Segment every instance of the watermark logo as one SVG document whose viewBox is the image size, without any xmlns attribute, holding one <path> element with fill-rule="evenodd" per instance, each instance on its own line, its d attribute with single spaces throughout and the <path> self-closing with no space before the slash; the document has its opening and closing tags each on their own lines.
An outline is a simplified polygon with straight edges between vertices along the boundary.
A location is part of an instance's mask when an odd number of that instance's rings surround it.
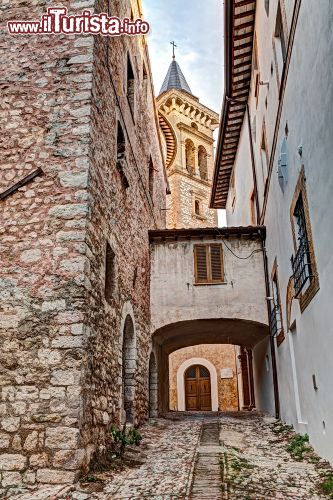
<svg viewBox="0 0 333 500">
<path fill-rule="evenodd" d="M 53 7 L 47 9 L 47 13 L 42 16 L 40 20 L 32 21 L 13 20 L 7 22 L 7 26 L 8 32 L 12 35 L 47 34 L 63 34 L 67 35 L 74 34 L 85 34 L 109 36 L 116 36 L 127 35 L 134 36 L 147 34 L 150 28 L 149 23 L 139 18 L 132 21 L 127 18 L 121 19 L 117 17 L 109 17 L 107 13 L 95 14 L 89 10 L 84 10 L 81 15 L 68 15 L 68 10 L 64 7 Z"/>
</svg>

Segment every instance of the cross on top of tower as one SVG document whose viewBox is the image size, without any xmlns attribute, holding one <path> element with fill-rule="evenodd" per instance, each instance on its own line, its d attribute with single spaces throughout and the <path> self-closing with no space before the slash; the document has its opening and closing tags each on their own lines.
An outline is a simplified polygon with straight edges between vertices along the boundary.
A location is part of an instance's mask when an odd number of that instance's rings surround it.
<svg viewBox="0 0 333 500">
<path fill-rule="evenodd" d="M 160 93 L 161 94 L 171 89 L 176 89 L 183 90 L 190 94 L 192 94 L 191 90 L 179 66 L 179 65 L 175 59 L 175 49 L 177 46 L 174 40 L 170 42 L 173 48 L 173 54 L 171 63 L 168 71 L 164 81 L 161 88 Z"/>
<path fill-rule="evenodd" d="M 177 46 L 175 42 L 173 41 L 169 43 L 173 46 L 173 59 L 175 59 L 175 49 Z"/>
</svg>

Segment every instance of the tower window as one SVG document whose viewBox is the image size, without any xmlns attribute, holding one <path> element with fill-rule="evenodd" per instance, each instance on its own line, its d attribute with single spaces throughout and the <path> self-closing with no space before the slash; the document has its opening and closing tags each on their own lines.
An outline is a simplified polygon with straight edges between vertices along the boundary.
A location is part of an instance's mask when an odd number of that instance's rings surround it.
<svg viewBox="0 0 333 500">
<path fill-rule="evenodd" d="M 194 254 L 195 276 L 195 280 L 196 284 L 220 284 L 224 282 L 224 274 L 223 253 L 222 244 L 200 244 L 198 245 L 194 245 Z"/>
<path fill-rule="evenodd" d="M 266 11 L 267 16 L 269 16 L 269 10 L 270 4 L 270 0 L 264 0 L 265 11 Z"/>
<path fill-rule="evenodd" d="M 195 147 L 193 142 L 189 139 L 187 139 L 185 143 L 186 161 L 186 168 L 188 172 L 191 176 L 195 174 Z"/>
<path fill-rule="evenodd" d="M 109 303 L 112 299 L 114 294 L 115 288 L 115 255 L 111 247 L 107 241 L 106 246 L 105 271 L 105 298 Z"/>
<path fill-rule="evenodd" d="M 200 202 L 197 200 L 195 200 L 195 213 L 196 215 L 200 215 Z"/>
<path fill-rule="evenodd" d="M 202 146 L 199 146 L 198 151 L 198 162 L 200 177 L 203 180 L 207 181 L 208 179 L 208 174 L 207 157 L 207 153 L 206 149 Z"/>
<path fill-rule="evenodd" d="M 133 118 L 134 118 L 135 100 L 135 78 L 133 69 L 129 55 L 127 57 L 127 97 L 130 107 Z"/>
</svg>

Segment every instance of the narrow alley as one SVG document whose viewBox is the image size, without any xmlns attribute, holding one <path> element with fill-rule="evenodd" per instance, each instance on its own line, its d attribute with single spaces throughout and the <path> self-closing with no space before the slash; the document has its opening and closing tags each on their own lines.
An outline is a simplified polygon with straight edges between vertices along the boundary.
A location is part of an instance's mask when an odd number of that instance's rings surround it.
<svg viewBox="0 0 333 500">
<path fill-rule="evenodd" d="M 137 452 L 130 447 L 125 458 L 126 466 L 121 470 L 89 474 L 80 484 L 65 486 L 51 486 L 19 493 L 12 497 L 21 500 L 42 500 L 46 498 L 66 500 L 79 500 L 98 499 L 102 500 L 141 499 L 169 500 L 178 499 L 234 499 L 245 500 L 294 499 L 311 500 L 329 498 L 324 492 L 324 484 L 333 474 L 328 463 L 318 457 L 309 445 L 288 427 L 269 417 L 265 417 L 256 412 L 213 413 L 168 413 L 165 418 L 151 419 L 142 429 L 142 443 Z"/>
<path fill-rule="evenodd" d="M 168 0 L 62 0 L 59 7 L 51 0 L 0 0 L 0 124 L 0 499 L 35 500 L 308 500 L 333 499 L 333 307 L 333 118 L 333 0 Z"/>
</svg>

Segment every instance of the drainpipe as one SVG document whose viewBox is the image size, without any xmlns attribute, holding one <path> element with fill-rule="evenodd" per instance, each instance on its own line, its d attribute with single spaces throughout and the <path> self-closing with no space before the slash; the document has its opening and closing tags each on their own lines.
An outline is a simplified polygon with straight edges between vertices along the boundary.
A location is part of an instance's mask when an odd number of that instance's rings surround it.
<svg viewBox="0 0 333 500">
<path fill-rule="evenodd" d="M 280 411 L 279 392 L 277 371 L 275 345 L 274 339 L 271 333 L 271 302 L 267 299 L 271 296 L 270 287 L 270 282 L 268 268 L 268 262 L 265 241 L 265 236 L 261 234 L 261 241 L 263 257 L 265 280 L 266 299 L 268 319 L 272 368 L 273 385 L 275 408 L 275 416 L 278 420 L 280 417 Z M 245 105 L 248 125 L 251 160 L 256 209 L 256 220 L 258 226 L 260 223 L 260 210 L 258 193 L 254 151 L 253 141 L 251 127 L 251 118 L 248 103 L 238 99 L 231 98 L 226 95 L 226 100 L 230 102 L 234 102 L 238 104 Z"/>
</svg>

